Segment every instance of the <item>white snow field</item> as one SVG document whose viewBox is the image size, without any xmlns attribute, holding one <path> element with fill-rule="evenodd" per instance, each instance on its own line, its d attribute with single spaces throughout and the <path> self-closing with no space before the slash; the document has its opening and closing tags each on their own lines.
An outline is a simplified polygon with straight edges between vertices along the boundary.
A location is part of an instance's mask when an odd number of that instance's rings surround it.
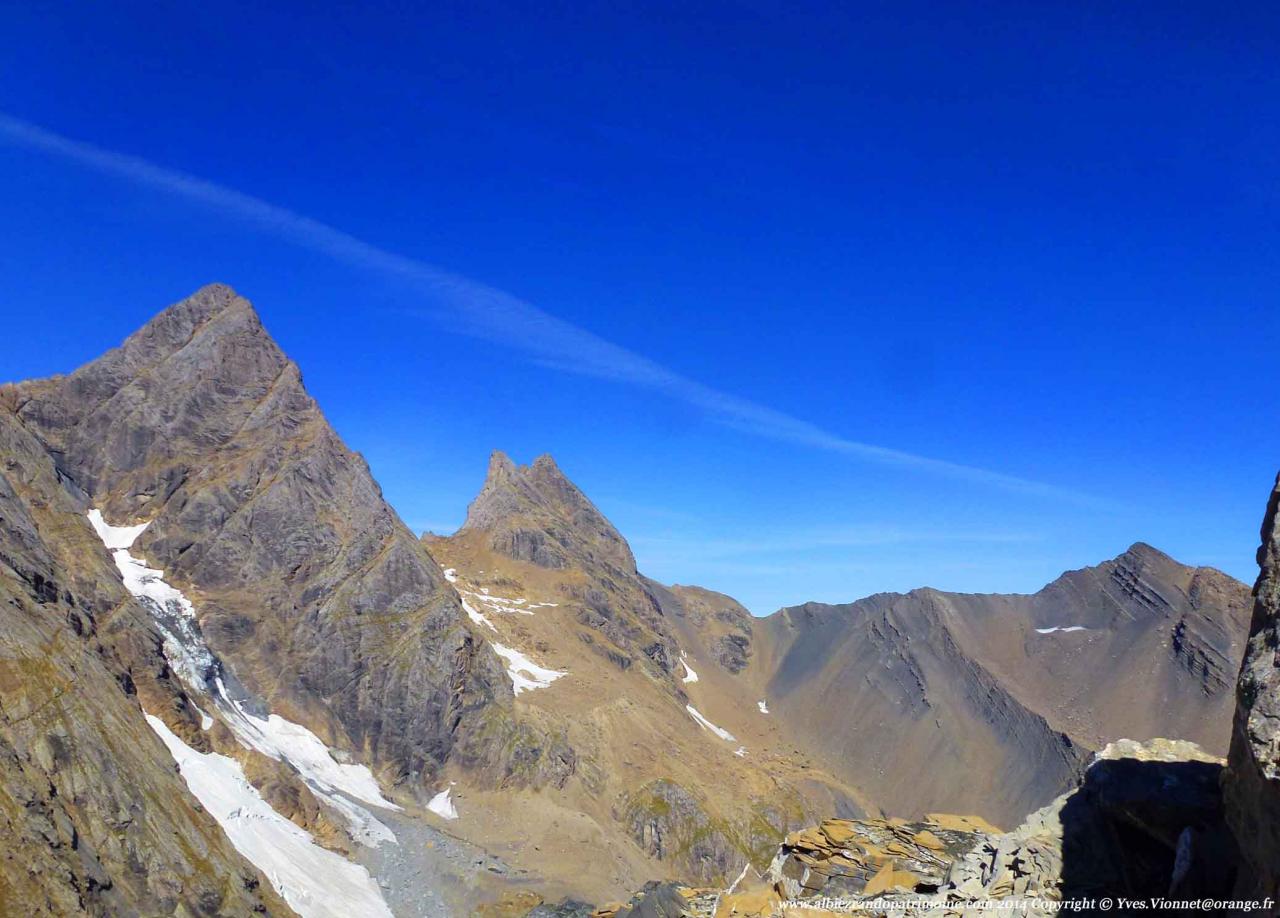
<svg viewBox="0 0 1280 918">
<path fill-rule="evenodd" d="M 736 738 L 728 731 L 714 724 L 707 719 L 695 708 L 691 705 L 686 705 L 686 709 L 691 716 L 704 728 L 710 731 L 722 739 L 729 742 L 737 742 Z"/>
<path fill-rule="evenodd" d="M 568 674 L 565 672 L 552 670 L 537 665 L 519 651 L 492 641 L 491 646 L 497 654 L 507 661 L 507 672 L 513 683 L 514 694 L 518 695 L 525 691 L 548 687 L 551 683 Z"/>
<path fill-rule="evenodd" d="M 278 814 L 246 779 L 241 766 L 234 759 L 214 753 L 202 754 L 188 746 L 157 717 L 147 714 L 146 719 L 178 764 L 181 775 L 194 796 L 216 820 L 238 852 L 262 871 L 273 887 L 302 918 L 349 918 L 357 915 L 370 918 L 392 918 L 378 886 L 366 869 L 317 844 L 309 833 Z"/>
<path fill-rule="evenodd" d="M 451 790 L 455 783 L 450 781 L 450 785 L 440 792 L 433 796 L 427 805 L 427 809 L 447 820 L 458 820 L 458 813 L 451 797 Z"/>
</svg>

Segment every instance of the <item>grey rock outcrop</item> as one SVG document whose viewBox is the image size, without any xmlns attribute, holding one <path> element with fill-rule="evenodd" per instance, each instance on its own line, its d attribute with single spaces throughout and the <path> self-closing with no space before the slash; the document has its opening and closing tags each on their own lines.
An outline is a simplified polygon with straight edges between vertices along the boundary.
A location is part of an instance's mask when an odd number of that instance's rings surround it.
<svg viewBox="0 0 1280 918">
<path fill-rule="evenodd" d="M 696 796 L 687 789 L 668 779 L 660 779 L 651 782 L 632 794 L 618 814 L 634 840 L 652 857 L 676 865 L 692 879 L 702 882 L 709 882 L 734 873 L 747 859 L 734 841 L 726 826 L 710 815 Z"/>
<path fill-rule="evenodd" d="M 1280 477 L 1267 506 L 1262 531 L 1262 543 L 1258 553 L 1260 573 L 1254 589 L 1254 608 L 1246 654 L 1240 674 L 1227 777 L 1224 786 L 1229 821 L 1240 845 L 1242 857 L 1241 891 L 1250 895 L 1280 899 Z"/>
<path fill-rule="evenodd" d="M 573 565 L 597 567 L 620 576 L 635 576 L 637 564 L 625 539 L 573 483 L 566 478 L 550 455 L 541 455 L 529 466 L 517 466 L 507 455 L 495 449 L 490 458 L 487 476 L 480 492 L 470 505 L 462 531 L 480 531 L 486 534 L 493 549 L 512 558 L 549 568 L 561 569 Z"/>
</svg>

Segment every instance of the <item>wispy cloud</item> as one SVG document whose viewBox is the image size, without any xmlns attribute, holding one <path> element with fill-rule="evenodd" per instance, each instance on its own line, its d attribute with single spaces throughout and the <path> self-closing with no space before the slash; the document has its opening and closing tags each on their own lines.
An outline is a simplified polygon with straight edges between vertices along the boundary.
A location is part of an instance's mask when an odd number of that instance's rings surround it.
<svg viewBox="0 0 1280 918">
<path fill-rule="evenodd" d="M 728 537 L 638 536 L 629 540 L 636 550 L 651 560 L 705 561 L 763 556 L 778 558 L 796 554 L 811 555 L 818 552 L 847 551 L 889 548 L 899 546 L 961 545 L 1012 546 L 1040 542 L 1042 537 L 1034 533 L 1014 531 L 1007 532 L 940 528 L 911 529 L 895 525 L 862 525 L 857 527 L 821 528 L 807 531 L 783 532 L 757 537 Z"/>
<path fill-rule="evenodd" d="M 1024 494 L 1097 504 L 1097 500 L 1074 491 L 1038 481 L 851 439 L 789 414 L 708 386 L 611 342 L 504 291 L 376 246 L 330 225 L 225 186 L 133 156 L 67 137 L 23 120 L 0 113 L 0 136 L 22 146 L 197 203 L 210 209 L 253 224 L 261 230 L 344 263 L 412 285 L 431 305 L 430 315 L 454 331 L 496 342 L 526 354 L 539 363 L 561 370 L 646 388 L 696 407 L 720 423 L 755 436 L 841 454 L 861 460 L 963 480 Z"/>
</svg>

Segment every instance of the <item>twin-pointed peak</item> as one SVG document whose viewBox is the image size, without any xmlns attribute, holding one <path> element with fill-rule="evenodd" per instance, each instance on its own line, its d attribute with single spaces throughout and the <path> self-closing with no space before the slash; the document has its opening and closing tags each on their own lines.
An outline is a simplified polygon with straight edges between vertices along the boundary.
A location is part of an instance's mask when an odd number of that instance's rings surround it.
<svg viewBox="0 0 1280 918">
<path fill-rule="evenodd" d="M 490 457 L 486 480 L 476 499 L 471 503 L 462 531 L 482 531 L 489 534 L 491 547 L 514 558 L 554 569 L 602 561 L 631 573 L 635 572 L 635 561 L 629 547 L 621 535 L 580 490 L 562 472 L 552 456 L 544 453 L 527 466 L 516 465 L 504 452 L 495 450 Z"/>
</svg>

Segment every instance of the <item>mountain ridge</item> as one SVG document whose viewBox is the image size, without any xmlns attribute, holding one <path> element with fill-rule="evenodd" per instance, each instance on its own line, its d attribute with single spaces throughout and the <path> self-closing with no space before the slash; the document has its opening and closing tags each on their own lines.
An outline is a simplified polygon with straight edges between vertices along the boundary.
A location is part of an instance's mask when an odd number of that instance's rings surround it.
<svg viewBox="0 0 1280 918">
<path fill-rule="evenodd" d="M 826 816 L 968 809 L 1007 825 L 1066 789 L 1091 753 L 1122 727 L 1160 722 L 1186 734 L 1229 702 L 1228 674 L 1240 651 L 1245 588 L 1215 570 L 1188 568 L 1141 542 L 1110 561 L 1066 573 L 1033 595 L 957 594 L 926 588 L 832 605 L 811 602 L 756 619 L 730 596 L 693 585 L 665 585 L 644 576 L 626 539 L 547 453 L 524 466 L 495 450 L 463 526 L 451 536 L 414 536 L 390 507 L 364 459 L 341 440 L 247 300 L 215 284 L 166 309 L 111 351 L 69 374 L 0 389 L 0 418 L 15 444 L 48 466 L 29 502 L 64 501 L 68 520 L 44 539 L 56 551 L 36 567 L 4 560 L 25 557 L 24 528 L 1 532 L 0 557 L 18 585 L 15 601 L 57 606 L 70 633 L 104 636 L 95 652 L 130 701 L 117 711 L 153 757 L 140 767 L 144 784 L 167 759 L 139 713 L 144 707 L 179 760 L 238 768 L 269 807 L 330 849 L 373 866 L 384 889 L 398 890 L 457 843 L 503 856 L 507 868 L 570 895 L 604 898 L 661 874 L 717 883 L 765 866 L 787 832 Z M 58 570 L 104 583 L 129 614 L 85 616 L 67 603 Z M 313 767 L 359 775 L 370 822 L 353 821 Z M 418 860 L 369 854 L 367 838 L 383 832 L 442 846 L 411 845 Z M 201 648 L 198 667 L 186 666 L 165 627 L 180 625 Z M 152 782 L 193 806 L 171 770 Z M 203 829 L 176 809 L 169 817 L 179 835 Z M 220 841 L 226 871 L 253 873 Z M 457 889 L 457 908 L 471 908 L 480 888 Z M 265 740 L 252 718 L 279 718 Z M 79 739 L 89 749 L 106 741 L 89 733 Z M 180 857 L 157 870 L 186 869 Z"/>
</svg>

